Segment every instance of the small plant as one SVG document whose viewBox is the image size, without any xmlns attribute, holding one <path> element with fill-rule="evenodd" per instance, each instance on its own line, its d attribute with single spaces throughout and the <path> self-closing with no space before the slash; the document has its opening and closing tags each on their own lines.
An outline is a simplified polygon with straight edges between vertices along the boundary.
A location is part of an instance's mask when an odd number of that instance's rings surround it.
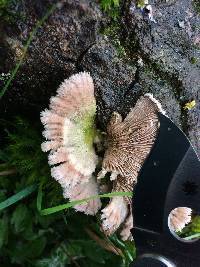
<svg viewBox="0 0 200 267">
<path fill-rule="evenodd" d="M 137 7 L 140 8 L 144 8 L 147 3 L 148 5 L 148 1 L 144 0 L 137 0 L 136 3 Z"/>
<path fill-rule="evenodd" d="M 114 47 L 115 47 L 119 57 L 123 58 L 123 57 L 127 56 L 125 49 L 121 42 L 119 37 L 120 29 L 119 25 L 116 21 L 109 26 L 104 29 L 103 28 L 102 34 L 109 37 Z"/>
<path fill-rule="evenodd" d="M 0 250 L 1 266 L 9 267 L 15 264 L 28 267 L 48 267 L 53 266 L 58 267 L 71 266 L 75 267 L 79 266 L 104 267 L 121 266 L 125 267 L 135 258 L 135 250 L 134 243 L 123 243 L 115 234 L 108 239 L 100 230 L 100 223 L 98 217 L 87 216 L 72 210 L 62 210 L 56 213 L 46 216 L 42 216 L 38 207 L 39 198 L 36 193 L 37 189 L 42 187 L 43 206 L 55 206 L 64 202 L 59 184 L 50 177 L 50 173 L 46 155 L 42 152 L 40 147 L 42 139 L 40 126 L 36 123 L 31 123 L 21 118 L 18 118 L 11 122 L 1 121 L 1 128 L 5 128 L 5 145 L 0 151 Z M 15 196 L 31 186 L 33 190 L 23 200 L 19 198 L 17 203 L 13 201 L 13 205 L 6 208 L 2 208 L 2 204 L 13 195 Z"/>
<path fill-rule="evenodd" d="M 120 4 L 120 0 L 101 0 L 100 2 L 102 10 L 107 13 L 108 13 L 108 14 L 111 18 L 115 20 L 116 19 L 119 17 L 119 10 Z"/>
<path fill-rule="evenodd" d="M 184 105 L 183 109 L 188 110 L 189 110 L 193 109 L 196 105 L 196 101 L 195 100 L 191 100 L 193 101 L 188 102 Z"/>
<path fill-rule="evenodd" d="M 198 59 L 196 57 L 192 57 L 191 60 L 192 65 L 193 64 L 197 64 L 198 63 Z"/>
<path fill-rule="evenodd" d="M 119 7 L 119 4 L 120 0 L 101 0 L 101 5 L 104 11 L 107 11 L 113 8 Z"/>
<path fill-rule="evenodd" d="M 0 18 L 7 23 L 13 22 L 17 19 L 16 18 L 20 16 L 20 14 L 15 14 L 17 13 L 12 10 L 12 6 L 15 2 L 15 0 L 0 0 Z"/>
<path fill-rule="evenodd" d="M 198 215 L 192 215 L 192 219 L 190 223 L 180 232 L 177 233 L 178 236 L 186 240 L 192 240 L 199 239 L 200 237 L 200 216 Z"/>
<path fill-rule="evenodd" d="M 10 1 L 8 0 L 0 0 L 0 15 L 4 12 L 6 8 L 8 8 Z"/>
<path fill-rule="evenodd" d="M 199 14 L 200 12 L 200 4 L 199 0 L 193 0 L 193 5 L 195 9 Z"/>
</svg>

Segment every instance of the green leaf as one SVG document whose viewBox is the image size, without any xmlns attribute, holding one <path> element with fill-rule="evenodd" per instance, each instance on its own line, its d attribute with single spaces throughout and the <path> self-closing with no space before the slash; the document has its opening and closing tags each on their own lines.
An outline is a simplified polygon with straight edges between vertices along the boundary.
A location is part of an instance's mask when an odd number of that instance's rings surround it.
<svg viewBox="0 0 200 267">
<path fill-rule="evenodd" d="M 83 240 L 80 242 L 79 240 L 79 243 L 83 249 L 83 254 L 91 261 L 102 264 L 105 264 L 106 258 L 107 260 L 110 256 L 110 254 L 112 255 L 112 253 L 110 253 L 101 248 L 95 241 L 91 240 L 85 241 L 87 240 Z"/>
<path fill-rule="evenodd" d="M 41 255 L 46 245 L 47 239 L 46 241 L 46 237 L 42 236 L 38 238 L 37 239 L 30 242 L 28 248 L 27 246 L 27 251 L 26 256 L 29 258 L 36 258 Z"/>
<path fill-rule="evenodd" d="M 37 207 L 38 211 L 41 211 L 42 199 L 42 184 L 39 188 L 37 198 Z"/>
<path fill-rule="evenodd" d="M 198 215 L 196 216 L 192 219 L 191 228 L 192 232 L 196 233 L 200 233 L 200 216 Z"/>
<path fill-rule="evenodd" d="M 7 243 L 8 239 L 8 219 L 6 215 L 1 219 L 0 220 L 0 249 L 1 249 L 3 245 Z"/>
<path fill-rule="evenodd" d="M 4 201 L 6 198 L 6 190 L 0 190 L 0 201 Z"/>
<path fill-rule="evenodd" d="M 128 264 L 129 263 L 133 261 L 136 257 L 136 250 L 135 245 L 133 241 L 128 241 L 126 242 L 125 243 L 124 254 L 127 259 Z"/>
<path fill-rule="evenodd" d="M 199 239 L 200 237 L 200 233 L 195 233 L 197 234 L 194 234 L 190 236 L 184 237 L 183 240 L 188 240 Z"/>
<path fill-rule="evenodd" d="M 68 240 L 67 244 L 64 245 L 63 248 L 71 258 L 79 258 L 84 256 L 83 249 L 84 246 L 87 241 L 88 240 Z"/>
<path fill-rule="evenodd" d="M 38 238 L 38 233 L 34 232 L 33 229 L 32 216 L 31 216 L 28 221 L 27 225 L 24 230 L 22 234 L 24 239 L 27 240 L 36 240 L 34 239 Z"/>
<path fill-rule="evenodd" d="M 43 215 L 48 215 L 53 213 L 58 212 L 62 210 L 70 208 L 75 206 L 75 205 L 84 203 L 97 198 L 109 198 L 117 196 L 121 197 L 126 196 L 130 197 L 132 196 L 132 192 L 114 192 L 110 193 L 99 195 L 92 196 L 88 198 L 74 201 L 72 201 L 68 203 L 60 205 L 54 207 L 41 210 L 39 209 L 40 214 Z M 41 194 L 38 194 L 38 196 L 39 200 L 37 202 L 40 209 L 41 207 L 41 202 L 40 204 L 41 198 Z"/>
<path fill-rule="evenodd" d="M 5 162 L 9 160 L 9 158 L 3 150 L 0 150 L 0 160 L 1 160 Z"/>
<path fill-rule="evenodd" d="M 24 231 L 29 221 L 29 218 L 31 218 L 31 214 L 27 207 L 23 204 L 19 204 L 21 205 L 18 205 L 13 213 L 11 220 L 11 225 L 12 223 L 17 234 L 18 233 Z"/>
<path fill-rule="evenodd" d="M 118 7 L 119 5 L 119 0 L 113 0 L 113 3 L 115 7 Z"/>
<path fill-rule="evenodd" d="M 29 186 L 24 189 L 21 191 L 12 196 L 6 200 L 0 203 L 0 210 L 2 210 L 19 201 L 26 197 L 32 193 L 37 189 L 37 185 L 35 184 L 30 186 Z"/>
<path fill-rule="evenodd" d="M 39 260 L 33 265 L 36 267 L 65 267 L 66 265 L 66 264 L 70 263 L 69 257 L 68 256 L 66 252 L 66 245 L 63 243 L 61 243 L 58 247 L 54 248 L 54 249 L 51 254 L 50 257 Z"/>
<path fill-rule="evenodd" d="M 14 263 L 18 263 L 21 266 L 27 266 L 27 264 L 25 265 L 22 263 L 27 263 L 27 262 L 40 256 L 44 250 L 44 249 L 46 245 L 46 238 L 44 237 L 40 237 L 32 241 L 24 242 L 23 242 L 19 239 L 17 243 L 12 247 L 10 247 L 10 253 L 12 258 L 12 262 Z"/>
</svg>

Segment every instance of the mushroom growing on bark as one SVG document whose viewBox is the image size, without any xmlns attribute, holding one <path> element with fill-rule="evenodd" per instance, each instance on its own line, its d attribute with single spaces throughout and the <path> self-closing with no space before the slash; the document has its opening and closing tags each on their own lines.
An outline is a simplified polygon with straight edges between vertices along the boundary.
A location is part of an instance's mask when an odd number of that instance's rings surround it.
<svg viewBox="0 0 200 267">
<path fill-rule="evenodd" d="M 62 186 L 65 198 L 69 198 L 71 200 L 77 200 L 95 195 L 99 192 L 95 178 L 92 175 L 95 170 L 98 158 L 94 149 L 93 143 L 97 134 L 94 121 L 96 112 L 96 102 L 94 96 L 94 86 L 93 81 L 89 73 L 84 72 L 72 76 L 61 84 L 57 91 L 57 95 L 51 98 L 49 109 L 41 112 L 41 120 L 45 128 L 43 135 L 48 141 L 43 142 L 41 147 L 44 152 L 50 151 L 48 159 L 49 159 L 49 164 L 53 166 L 51 170 L 51 174 Z M 99 199 L 95 199 L 83 204 L 74 206 L 78 210 L 94 216 L 101 206 L 101 203 Z"/>
<path fill-rule="evenodd" d="M 89 73 L 83 72 L 72 76 L 61 84 L 57 91 L 57 96 L 50 98 L 50 107 L 41 113 L 41 120 L 44 126 L 45 130 L 43 134 L 47 141 L 43 142 L 41 147 L 44 152 L 50 151 L 48 157 L 49 163 L 52 167 L 51 172 L 52 177 L 59 182 L 63 189 L 63 197 L 72 200 L 78 200 L 87 198 L 98 194 L 98 187 L 94 173 L 98 160 L 94 147 L 94 143 L 98 138 L 98 133 L 95 126 L 96 104 L 94 96 L 94 86 L 93 81 Z M 112 191 L 126 192 L 132 192 L 134 186 L 137 182 L 138 174 L 155 141 L 159 128 L 158 112 L 164 113 L 160 104 L 151 94 L 146 94 L 139 99 L 134 108 L 132 108 L 124 120 L 119 113 L 114 112 L 107 127 L 107 134 L 106 139 L 107 147 L 102 164 L 102 169 L 98 176 L 99 179 L 105 176 L 107 172 L 111 173 L 110 178 L 113 182 L 113 187 Z M 121 233 L 122 239 L 126 240 L 132 237 L 130 230 L 133 226 L 132 207 L 131 198 L 127 197 L 114 196 L 109 203 L 102 211 L 102 227 L 106 234 L 110 235 L 123 225 Z M 178 230 L 182 229 L 190 220 L 190 211 L 177 208 L 169 219 L 173 229 Z M 86 214 L 95 215 L 101 206 L 100 198 L 96 198 L 85 203 L 76 205 L 75 209 Z"/>
<path fill-rule="evenodd" d="M 113 191 L 123 191 L 132 192 L 134 186 L 137 182 L 138 174 L 154 143 L 159 129 L 160 124 L 159 123 L 158 112 L 165 113 L 160 104 L 151 94 L 146 94 L 138 100 L 134 108 L 132 108 L 124 120 L 122 119 L 121 115 L 114 112 L 107 127 L 107 141 L 108 145 L 104 157 L 102 165 L 102 169 L 98 176 L 99 179 L 105 176 L 107 172 L 111 172 L 110 180 L 113 180 Z M 102 229 L 109 235 L 113 233 L 125 222 L 121 232 L 122 239 L 126 240 L 132 238 L 130 230 L 133 226 L 132 208 L 132 199 L 128 197 L 113 197 L 107 207 L 102 210 Z M 181 216 L 185 211 L 178 208 L 170 218 L 170 223 L 178 230 L 188 223 L 188 216 Z"/>
</svg>

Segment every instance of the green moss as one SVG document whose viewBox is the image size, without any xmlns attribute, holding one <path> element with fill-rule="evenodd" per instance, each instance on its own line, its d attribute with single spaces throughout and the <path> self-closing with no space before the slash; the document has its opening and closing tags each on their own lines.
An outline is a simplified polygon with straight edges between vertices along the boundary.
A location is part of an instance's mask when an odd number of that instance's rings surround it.
<svg viewBox="0 0 200 267">
<path fill-rule="evenodd" d="M 6 15 L 9 4 L 9 1 L 7 0 L 0 0 L 0 18 L 7 16 L 8 15 Z"/>
<path fill-rule="evenodd" d="M 6 21 L 10 21 L 12 18 L 10 10 L 11 0 L 0 0 L 0 18 Z"/>
<path fill-rule="evenodd" d="M 8 131 L 8 136 L 9 144 L 6 149 L 6 154 L 9 155 L 9 164 L 17 169 L 19 173 L 23 176 L 25 173 L 25 177 L 26 183 L 24 184 L 31 184 L 37 182 L 41 182 L 44 178 L 43 183 L 46 183 L 49 179 L 50 175 L 49 168 L 47 162 L 46 155 L 41 151 L 41 147 L 42 138 L 34 128 L 26 121 L 18 117 L 14 122 L 14 129 Z M 42 164 L 43 168 L 40 168 Z"/>
<path fill-rule="evenodd" d="M 8 5 L 10 1 L 8 0 L 0 0 L 0 9 L 2 9 L 8 6 Z"/>
<path fill-rule="evenodd" d="M 145 4 L 145 0 L 137 0 L 136 3 L 137 7 L 140 8 L 144 8 Z"/>
<path fill-rule="evenodd" d="M 192 221 L 191 225 L 191 229 L 193 233 L 200 233 L 200 216 L 195 216 Z"/>
<path fill-rule="evenodd" d="M 195 9 L 199 14 L 200 12 L 200 1 L 198 0 L 193 0 L 193 5 Z"/>
<path fill-rule="evenodd" d="M 120 18 L 121 11 L 120 13 L 121 8 L 120 3 L 123 1 L 119 0 L 101 0 L 100 2 L 103 10 L 104 11 L 111 17 L 111 21 L 110 21 L 109 25 L 108 25 L 100 30 L 100 33 L 110 38 L 110 40 L 115 48 L 116 48 L 118 55 L 118 56 L 122 58 L 122 57 L 126 56 L 126 52 L 124 46 L 123 46 L 119 36 L 120 36 L 121 32 L 121 16 Z"/>
<path fill-rule="evenodd" d="M 108 14 L 111 18 L 116 19 L 119 17 L 119 10 L 120 4 L 120 0 L 101 0 L 100 3 L 102 10 Z"/>
<path fill-rule="evenodd" d="M 119 23 L 114 23 L 114 21 L 111 25 L 105 28 L 101 31 L 102 34 L 109 37 L 113 45 L 116 49 L 118 54 L 118 56 L 122 58 L 122 57 L 126 56 L 126 52 L 125 49 L 121 43 L 120 39 L 119 38 L 119 34 L 120 30 Z"/>
<path fill-rule="evenodd" d="M 22 0 L 0 0 L 0 19 L 7 24 L 13 24 L 17 21 L 15 20 L 24 20 L 26 19 L 24 15 L 20 12 L 17 11 L 18 6 L 21 1 Z"/>
<path fill-rule="evenodd" d="M 198 60 L 197 58 L 193 57 L 192 57 L 190 62 L 193 64 L 197 64 Z"/>
<path fill-rule="evenodd" d="M 0 188 L 7 186 L 4 184 L 6 181 L 10 184 L 6 187 L 9 187 L 11 191 L 14 185 L 16 187 L 15 191 L 20 191 L 28 185 L 34 184 L 43 185 L 43 188 L 46 192 L 47 198 L 55 205 L 60 202 L 62 198 L 62 194 L 61 189 L 59 185 L 55 180 L 51 179 L 50 169 L 48 163 L 46 154 L 42 152 L 41 148 L 41 144 L 43 140 L 41 133 L 41 129 L 36 125 L 34 123 L 30 123 L 23 119 L 19 118 L 11 122 L 4 121 L 0 121 L 0 126 L 5 128 L 7 135 L 7 144 L 4 149 L 0 149 L 0 155 L 6 155 L 6 157 L 0 157 L 0 161 L 1 159 L 5 163 L 0 165 L 2 166 L 1 171 L 12 170 L 16 170 L 16 174 L 14 175 L 13 179 L 4 179 L 0 180 Z"/>
</svg>

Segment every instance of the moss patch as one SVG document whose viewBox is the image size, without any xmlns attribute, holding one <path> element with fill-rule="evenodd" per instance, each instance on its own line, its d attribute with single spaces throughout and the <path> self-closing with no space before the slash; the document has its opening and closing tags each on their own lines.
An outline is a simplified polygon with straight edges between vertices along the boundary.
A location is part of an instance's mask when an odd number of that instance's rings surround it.
<svg viewBox="0 0 200 267">
<path fill-rule="evenodd" d="M 145 6 L 145 0 L 137 0 L 136 3 L 137 7 L 140 8 L 144 8 Z"/>
<path fill-rule="evenodd" d="M 100 33 L 108 37 L 109 37 L 110 41 L 116 49 L 119 57 L 123 57 L 126 56 L 126 52 L 125 49 L 120 40 L 121 26 L 121 13 L 122 5 L 119 4 L 123 1 L 119 0 L 101 0 L 100 3 L 101 3 L 101 7 L 108 15 L 111 19 L 109 25 L 108 25 L 104 27 L 100 30 Z"/>
<path fill-rule="evenodd" d="M 200 12 L 200 1 L 198 0 L 193 0 L 193 2 L 192 2 L 195 9 L 199 14 Z"/>
<path fill-rule="evenodd" d="M 193 64 L 197 64 L 198 63 L 198 59 L 194 57 L 191 58 L 191 63 Z"/>
<path fill-rule="evenodd" d="M 100 3 L 102 10 L 108 14 L 112 19 L 117 19 L 119 16 L 119 10 L 120 4 L 120 0 L 101 0 Z"/>
<path fill-rule="evenodd" d="M 103 29 L 101 33 L 102 34 L 109 37 L 114 47 L 115 47 L 118 54 L 118 56 L 122 58 L 122 57 L 126 56 L 126 52 L 125 49 L 122 44 L 119 38 L 120 27 L 118 23 L 112 23 L 111 25 Z"/>
<path fill-rule="evenodd" d="M 18 19 L 25 19 L 22 14 L 18 12 L 15 10 L 17 5 L 20 1 L 21 0 L 0 0 L 0 19 L 5 22 L 9 24 L 15 23 L 14 22 Z"/>
</svg>

